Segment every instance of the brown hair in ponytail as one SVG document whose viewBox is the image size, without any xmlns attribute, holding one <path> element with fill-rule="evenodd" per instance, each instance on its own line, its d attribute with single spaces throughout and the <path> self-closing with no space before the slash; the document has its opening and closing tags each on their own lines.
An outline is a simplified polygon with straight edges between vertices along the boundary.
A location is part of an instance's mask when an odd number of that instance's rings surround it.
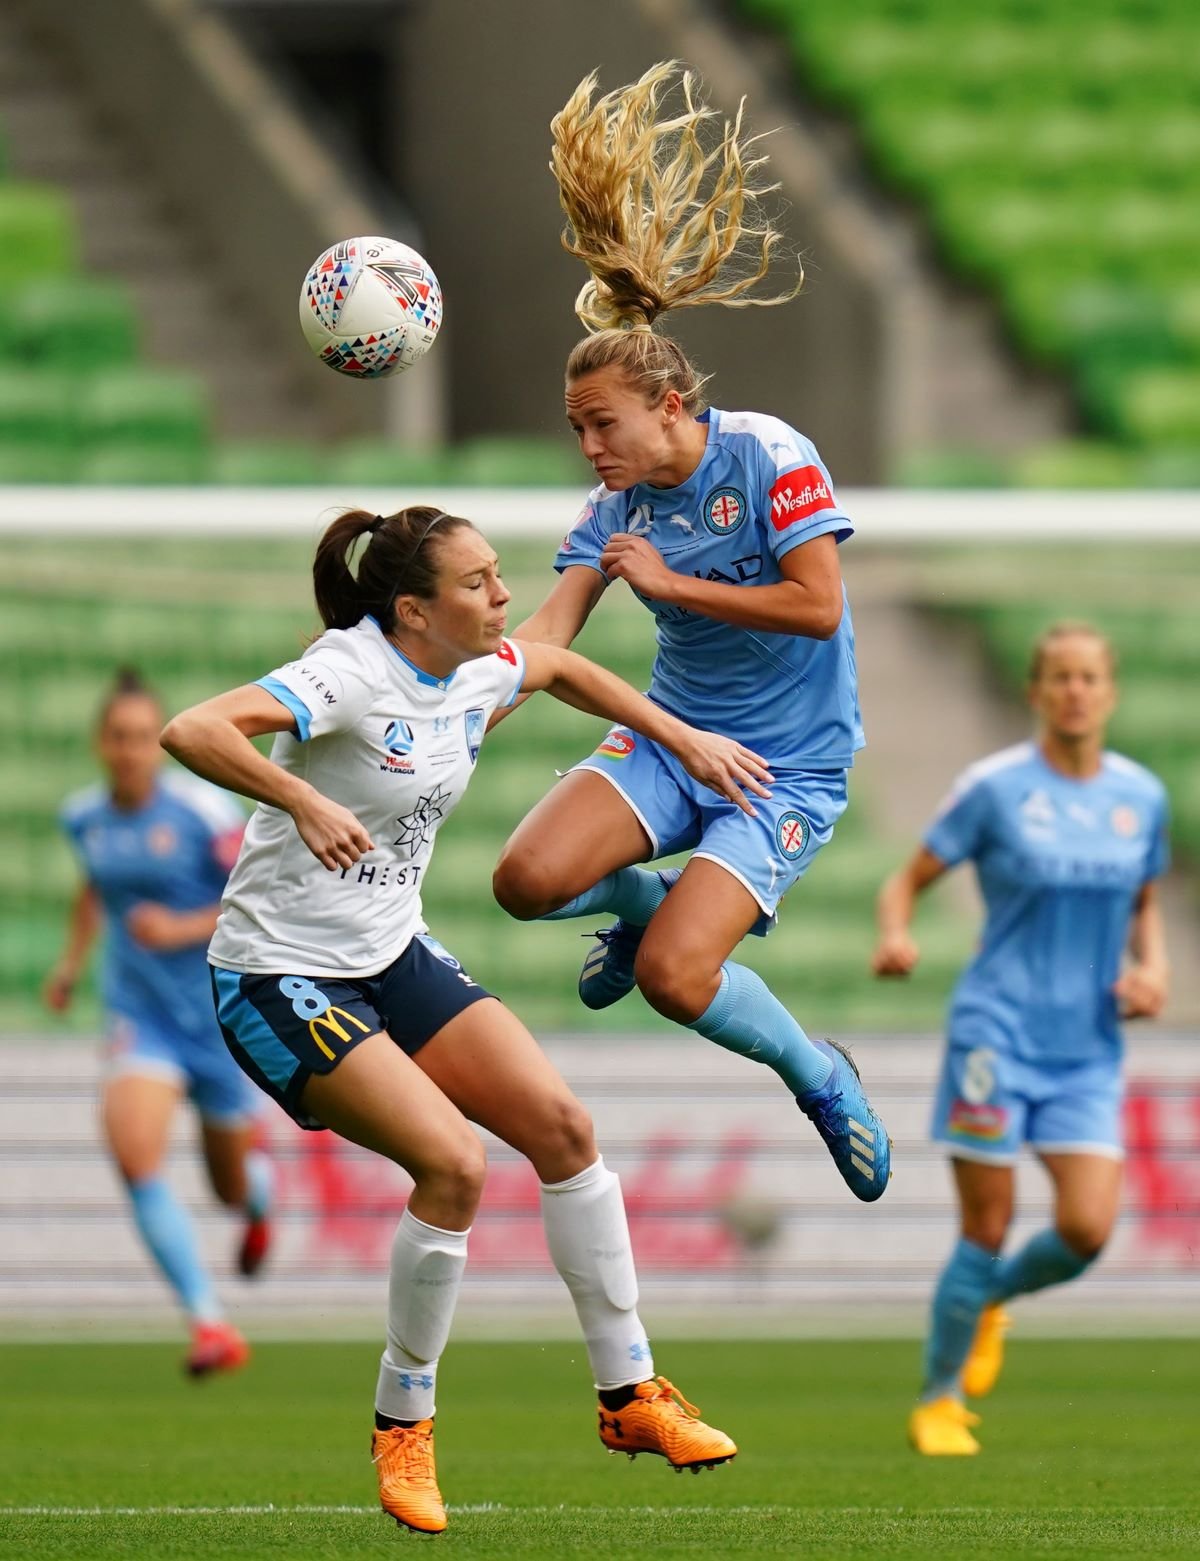
<svg viewBox="0 0 1200 1561">
<path fill-rule="evenodd" d="M 440 539 L 473 523 L 462 517 L 448 515 L 433 506 L 410 506 L 384 518 L 362 510 L 349 510 L 331 523 L 319 542 L 313 564 L 315 602 L 325 628 L 350 628 L 368 614 L 376 616 L 385 632 L 390 631 L 394 600 L 401 595 L 413 595 L 427 600 L 437 595 Z M 353 572 L 350 557 L 357 540 L 369 537 Z"/>
<path fill-rule="evenodd" d="M 96 721 L 97 730 L 103 730 L 115 705 L 121 700 L 128 697 L 148 698 L 161 712 L 162 702 L 158 694 L 143 678 L 137 669 L 129 665 L 122 665 L 116 669 L 111 683 L 101 702 Z"/>
</svg>

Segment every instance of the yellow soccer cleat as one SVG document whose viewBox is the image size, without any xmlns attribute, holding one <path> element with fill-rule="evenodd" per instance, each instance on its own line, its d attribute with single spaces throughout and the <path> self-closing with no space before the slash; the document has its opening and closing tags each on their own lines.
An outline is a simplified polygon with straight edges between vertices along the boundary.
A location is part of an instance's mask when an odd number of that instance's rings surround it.
<svg viewBox="0 0 1200 1561">
<path fill-rule="evenodd" d="M 916 1406 L 911 1412 L 908 1423 L 908 1437 L 913 1448 L 925 1456 L 959 1456 L 974 1455 L 980 1451 L 980 1444 L 969 1429 L 980 1424 L 980 1417 L 972 1413 L 956 1398 L 946 1396 Z"/>
<path fill-rule="evenodd" d="M 963 1370 L 961 1379 L 963 1390 L 969 1398 L 986 1396 L 993 1388 L 1003 1365 L 1005 1335 L 1011 1325 L 1010 1315 L 998 1303 L 985 1308 L 981 1314 L 971 1349 Z"/>
<path fill-rule="evenodd" d="M 689 1467 L 693 1473 L 731 1460 L 737 1453 L 737 1446 L 728 1436 L 700 1421 L 698 1408 L 688 1403 L 668 1379 L 658 1378 L 637 1384 L 631 1402 L 617 1411 L 599 1407 L 599 1435 L 604 1446 L 611 1452 L 625 1452 L 632 1458 L 643 1452 L 663 1456 L 677 1472 Z"/>
<path fill-rule="evenodd" d="M 447 1516 L 437 1484 L 434 1460 L 433 1421 L 425 1418 L 410 1428 L 375 1429 L 372 1439 L 372 1460 L 377 1468 L 381 1506 L 398 1524 L 419 1532 L 440 1533 L 447 1527 Z"/>
</svg>

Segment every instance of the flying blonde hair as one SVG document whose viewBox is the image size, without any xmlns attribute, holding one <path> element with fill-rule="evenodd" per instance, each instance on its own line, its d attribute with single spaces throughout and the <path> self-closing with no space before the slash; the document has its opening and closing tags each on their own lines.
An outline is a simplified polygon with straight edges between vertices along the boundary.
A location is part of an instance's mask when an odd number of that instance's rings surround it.
<svg viewBox="0 0 1200 1561">
<path fill-rule="evenodd" d="M 768 296 L 748 296 L 767 274 L 774 250 L 784 239 L 761 210 L 761 199 L 779 188 L 753 181 L 768 159 L 752 150 L 758 138 L 743 135 L 744 98 L 731 122 L 703 103 L 697 77 L 674 60 L 652 66 L 638 81 L 593 100 L 598 78 L 594 71 L 583 80 L 551 124 L 553 147 L 551 161 L 567 223 L 562 240 L 567 251 L 583 261 L 592 275 L 576 299 L 575 311 L 589 331 L 645 325 L 670 310 L 716 303 L 732 307 L 769 306 L 787 301 L 800 289 L 803 271 L 792 290 Z M 678 112 L 659 115 L 673 92 L 681 97 Z"/>
</svg>

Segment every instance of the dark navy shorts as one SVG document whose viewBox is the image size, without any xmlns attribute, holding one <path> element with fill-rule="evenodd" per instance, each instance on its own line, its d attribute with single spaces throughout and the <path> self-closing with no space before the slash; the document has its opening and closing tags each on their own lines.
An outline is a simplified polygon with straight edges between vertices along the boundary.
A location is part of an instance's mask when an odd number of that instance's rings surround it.
<svg viewBox="0 0 1200 1561">
<path fill-rule="evenodd" d="M 393 963 L 375 976 L 347 979 L 305 975 L 242 973 L 210 966 L 216 1012 L 226 1045 L 242 1070 L 304 1129 L 321 1129 L 322 1125 L 303 1112 L 299 1102 L 310 1076 L 331 1073 L 346 1054 L 370 1035 L 383 1031 L 410 1057 L 464 1009 L 492 994 L 473 980 L 447 950 L 429 934 L 417 934 Z"/>
</svg>

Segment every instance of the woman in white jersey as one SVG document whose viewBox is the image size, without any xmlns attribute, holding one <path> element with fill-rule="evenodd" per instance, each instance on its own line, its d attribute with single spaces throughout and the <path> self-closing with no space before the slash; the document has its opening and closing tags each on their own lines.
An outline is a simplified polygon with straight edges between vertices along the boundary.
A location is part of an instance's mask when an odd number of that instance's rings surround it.
<svg viewBox="0 0 1200 1561">
<path fill-rule="evenodd" d="M 313 563 L 316 601 L 326 631 L 292 664 L 177 716 L 163 732 L 163 745 L 194 770 L 257 801 L 210 949 L 215 1003 L 228 1046 L 243 1068 L 304 1127 L 325 1127 L 400 1164 L 415 1181 L 391 1254 L 387 1342 L 378 1379 L 374 1448 L 383 1509 L 410 1528 L 436 1533 L 447 1525 L 434 1470 L 432 1432 L 437 1364 L 448 1335 L 486 1166 L 475 1121 L 527 1156 L 539 1175 L 547 1245 L 577 1307 L 600 1400 L 600 1437 L 608 1449 L 662 1454 L 675 1468 L 710 1466 L 734 1457 L 734 1442 L 681 1409 L 665 1379 L 656 1377 L 637 1309 L 637 1285 L 619 1182 L 598 1157 L 591 1120 L 517 1018 L 481 987 L 424 928 L 420 892 L 439 825 L 460 799 L 472 774 L 489 717 L 524 691 L 545 690 L 578 708 L 625 722 L 666 745 L 697 779 L 749 809 L 743 788 L 765 798 L 768 772 L 757 756 L 729 739 L 690 729 L 602 669 L 567 651 L 504 639 L 506 590 L 492 549 L 469 521 L 421 506 L 383 518 L 352 510 L 327 528 Z M 249 740 L 277 733 L 269 761 Z M 352 574 L 351 553 L 364 535 L 368 542 Z"/>
<path fill-rule="evenodd" d="M 596 76 L 585 78 L 552 125 L 554 170 L 568 224 L 563 243 L 592 274 L 575 307 L 589 334 L 571 351 L 566 368 L 566 413 L 600 482 L 554 560 L 561 579 L 521 631 L 522 638 L 565 647 L 574 641 L 611 582 L 622 579 L 654 616 L 658 643 L 649 696 L 663 708 L 739 737 L 771 764 L 773 797 L 751 816 L 702 791 L 661 746 L 619 729 L 559 783 L 516 830 L 497 867 L 493 887 L 501 905 L 519 919 L 617 915 L 585 959 L 578 990 L 587 1007 L 602 1009 L 638 987 L 651 1007 L 726 1049 L 772 1067 L 816 1127 L 848 1186 L 864 1202 L 881 1197 L 890 1177 L 890 1143 L 845 1049 L 829 1040 L 813 1040 L 755 972 L 730 957 L 746 933 L 767 931 L 781 899 L 809 868 L 847 804 L 847 772 L 863 739 L 857 701 L 853 631 L 840 573 L 837 546 L 854 532 L 812 443 L 777 417 L 705 407 L 704 380 L 675 341 L 651 327 L 672 308 L 785 301 L 752 295 L 781 237 L 758 209 L 754 173 L 761 165 L 737 118 L 709 134 L 692 75 L 658 64 L 637 82 L 593 101 Z M 683 872 L 634 865 L 686 849 L 693 852 Z"/>
</svg>

